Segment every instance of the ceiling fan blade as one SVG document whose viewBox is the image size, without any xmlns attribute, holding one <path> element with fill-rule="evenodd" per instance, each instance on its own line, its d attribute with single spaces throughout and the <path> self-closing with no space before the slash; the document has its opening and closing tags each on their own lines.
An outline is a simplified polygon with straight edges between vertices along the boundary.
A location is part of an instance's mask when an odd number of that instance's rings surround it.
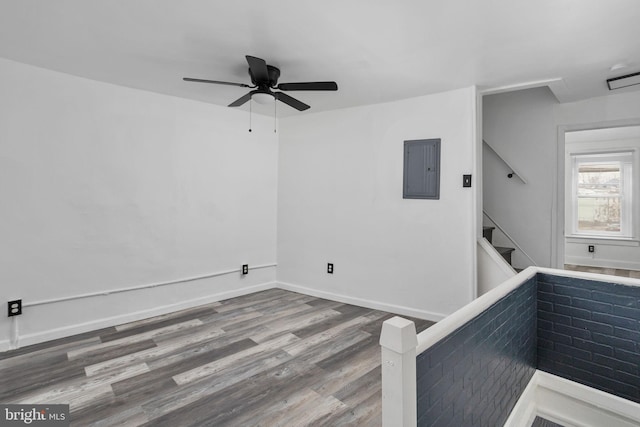
<svg viewBox="0 0 640 427">
<path fill-rule="evenodd" d="M 289 83 L 283 83 L 279 84 L 276 88 L 281 90 L 288 91 L 337 91 L 338 89 L 337 83 L 332 81 L 328 81 L 324 82 L 311 82 Z"/>
<path fill-rule="evenodd" d="M 253 77 L 256 82 L 261 81 L 268 81 L 269 77 L 267 65 L 264 59 L 246 55 L 246 59 L 249 65 L 250 70 Z"/>
<path fill-rule="evenodd" d="M 183 80 L 189 82 L 209 83 L 216 84 L 227 85 L 243 87 L 247 88 L 251 88 L 254 86 L 250 86 L 246 84 L 239 83 L 227 82 L 211 80 L 200 79 L 184 77 Z"/>
<path fill-rule="evenodd" d="M 284 93 L 280 92 L 275 92 L 274 95 L 276 99 L 298 110 L 298 111 L 302 111 L 306 110 L 310 108 L 310 106 Z"/>
<path fill-rule="evenodd" d="M 237 107 L 242 105 L 251 99 L 252 96 L 255 91 L 251 91 L 246 94 L 235 101 L 228 105 L 230 107 Z"/>
</svg>

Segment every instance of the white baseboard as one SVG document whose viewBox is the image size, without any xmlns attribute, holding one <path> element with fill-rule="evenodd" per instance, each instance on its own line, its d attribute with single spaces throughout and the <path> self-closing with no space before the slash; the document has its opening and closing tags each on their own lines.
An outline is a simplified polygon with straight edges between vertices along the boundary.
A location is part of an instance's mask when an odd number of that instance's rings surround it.
<svg viewBox="0 0 640 427">
<path fill-rule="evenodd" d="M 504 427 L 529 427 L 534 419 L 538 416 L 567 427 L 631 427 L 640 425 L 640 404 L 542 371 L 536 371 L 525 390 L 512 411 Z"/>
<path fill-rule="evenodd" d="M 289 283 L 277 281 L 275 285 L 279 288 L 312 296 L 373 309 L 422 319 L 437 322 L 443 319 L 446 315 L 439 313 L 435 313 L 404 306 L 390 304 L 329 292 L 319 290 Z"/>
<path fill-rule="evenodd" d="M 152 309 L 142 310 L 131 313 L 93 320 L 91 321 L 19 336 L 18 346 L 12 346 L 10 340 L 6 340 L 0 341 L 0 352 L 61 338 L 109 327 L 115 326 L 131 322 L 190 308 L 269 289 L 276 288 L 276 283 L 272 281 L 259 284 L 217 293 L 171 304 L 163 305 Z"/>
<path fill-rule="evenodd" d="M 40 343 L 104 328 L 110 327 L 190 308 L 273 288 L 278 288 L 317 297 L 374 309 L 436 322 L 442 320 L 445 315 L 398 305 L 390 304 L 328 292 L 289 283 L 272 281 L 217 293 L 171 304 L 167 304 L 151 309 L 141 310 L 130 313 L 97 319 L 67 326 L 60 327 L 22 335 L 17 330 L 17 340 L 14 344 L 9 340 L 0 340 L 0 352 Z M 105 296 L 97 296 L 92 298 L 105 298 Z M 17 317 L 15 322 L 20 322 Z"/>
<path fill-rule="evenodd" d="M 628 427 L 640 425 L 640 404 L 542 371 L 538 371 L 537 388 L 536 397 L 538 414 L 547 419 L 558 422 L 563 425 L 572 426 L 596 427 L 600 426 L 615 427 Z"/>
</svg>

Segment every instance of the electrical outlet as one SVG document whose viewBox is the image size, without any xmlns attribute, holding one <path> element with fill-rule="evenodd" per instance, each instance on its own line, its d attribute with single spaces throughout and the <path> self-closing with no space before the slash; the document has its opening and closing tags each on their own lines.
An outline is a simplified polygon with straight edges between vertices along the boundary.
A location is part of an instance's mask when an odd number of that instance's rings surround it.
<svg viewBox="0 0 640 427">
<path fill-rule="evenodd" d="M 593 245 L 588 245 L 588 252 L 590 253 L 594 253 L 595 251 L 595 246 Z"/>
<path fill-rule="evenodd" d="M 243 275 L 247 275 L 249 271 L 248 264 L 243 264 L 242 267 L 242 273 Z"/>
<path fill-rule="evenodd" d="M 9 301 L 8 304 L 8 317 L 16 316 L 22 314 L 22 301 L 20 298 L 19 300 Z"/>
<path fill-rule="evenodd" d="M 327 266 L 327 273 L 329 274 L 333 274 L 334 270 L 334 268 L 333 263 L 328 263 Z"/>
</svg>

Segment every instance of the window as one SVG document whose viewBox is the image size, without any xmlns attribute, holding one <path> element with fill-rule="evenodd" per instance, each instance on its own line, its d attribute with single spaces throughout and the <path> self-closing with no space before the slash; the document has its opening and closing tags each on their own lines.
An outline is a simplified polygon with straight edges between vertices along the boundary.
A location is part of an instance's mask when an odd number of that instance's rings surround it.
<svg viewBox="0 0 640 427">
<path fill-rule="evenodd" d="M 587 154 L 572 155 L 573 193 L 573 235 L 583 235 L 609 237 L 621 237 L 628 238 L 632 237 L 632 172 L 633 152 L 617 152 L 613 153 Z"/>
</svg>

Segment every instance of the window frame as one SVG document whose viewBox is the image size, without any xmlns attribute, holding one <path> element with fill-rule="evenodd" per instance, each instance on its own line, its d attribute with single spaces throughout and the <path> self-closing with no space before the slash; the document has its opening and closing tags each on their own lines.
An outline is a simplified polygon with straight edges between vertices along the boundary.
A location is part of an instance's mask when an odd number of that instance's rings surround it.
<svg viewBox="0 0 640 427">
<path fill-rule="evenodd" d="M 618 150 L 593 152 L 583 151 L 570 153 L 571 181 L 571 196 L 570 237 L 631 240 L 635 235 L 634 225 L 636 219 L 633 205 L 634 201 L 633 176 L 639 174 L 635 165 L 636 149 L 622 149 Z M 581 231 L 578 224 L 579 218 L 578 204 L 580 197 L 578 193 L 578 178 L 580 165 L 588 163 L 597 163 L 616 162 L 620 164 L 620 205 L 620 231 Z"/>
</svg>

